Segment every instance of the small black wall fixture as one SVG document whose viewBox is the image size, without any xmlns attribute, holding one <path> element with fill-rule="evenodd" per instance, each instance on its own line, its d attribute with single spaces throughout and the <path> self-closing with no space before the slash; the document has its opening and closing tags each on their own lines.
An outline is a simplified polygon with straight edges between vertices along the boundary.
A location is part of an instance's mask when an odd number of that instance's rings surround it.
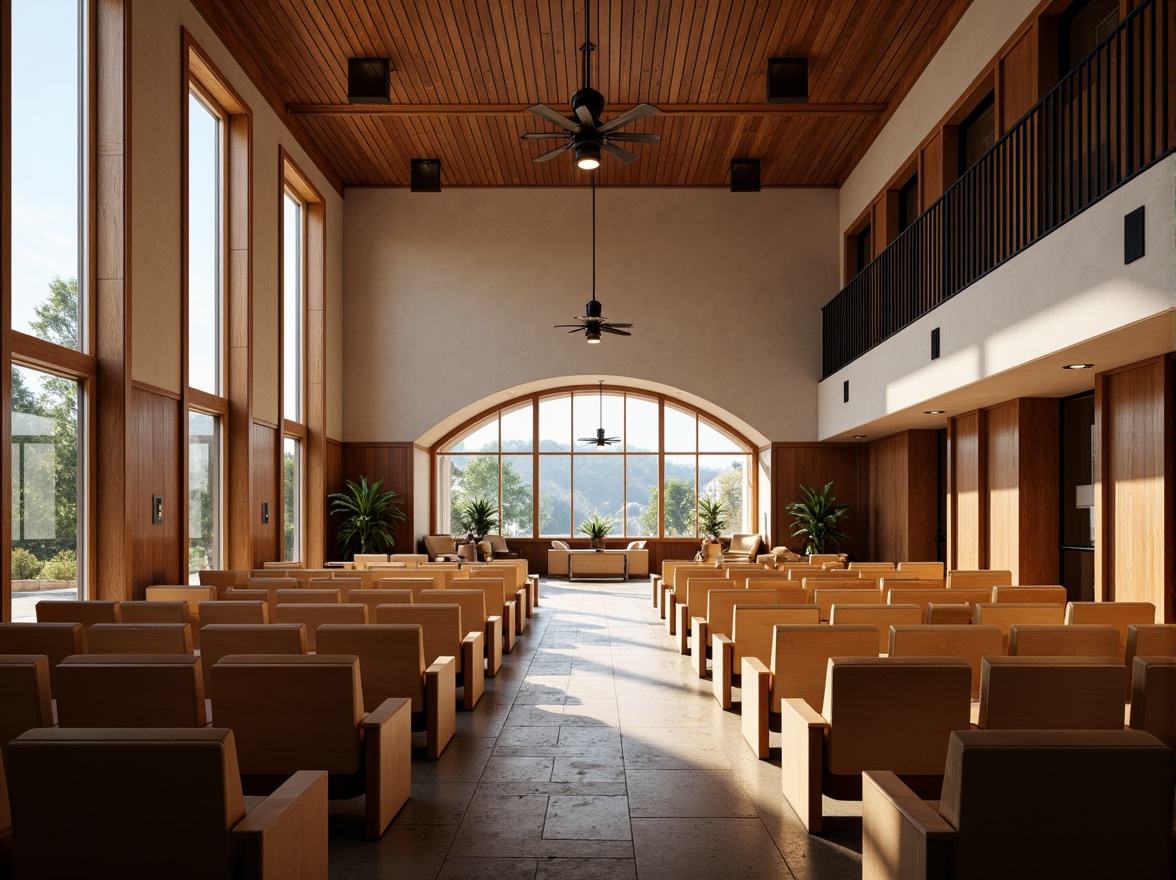
<svg viewBox="0 0 1176 880">
<path fill-rule="evenodd" d="M 348 102 L 355 104 L 391 104 L 389 79 L 392 66 L 389 58 L 348 58 Z"/>
<path fill-rule="evenodd" d="M 163 523 L 163 497 L 159 495 L 152 495 L 152 525 L 158 525 Z"/>
<path fill-rule="evenodd" d="M 768 62 L 767 85 L 767 103 L 808 103 L 807 58 L 770 58 Z"/>
<path fill-rule="evenodd" d="M 269 512 L 269 506 L 268 502 L 262 502 L 261 509 L 261 520 L 262 524 L 268 524 L 270 519 Z"/>
<path fill-rule="evenodd" d="M 849 401 L 849 380 L 844 380 L 843 385 L 843 402 L 848 403 Z"/>
<path fill-rule="evenodd" d="M 1124 263 L 1127 264 L 1145 256 L 1144 211 L 1144 206 L 1140 207 L 1124 216 Z"/>
<path fill-rule="evenodd" d="M 441 192 L 441 163 L 439 159 L 411 159 L 410 190 L 414 192 Z"/>
<path fill-rule="evenodd" d="M 756 159 L 732 159 L 730 169 L 730 192 L 759 192 L 761 188 L 760 183 L 760 161 Z"/>
<path fill-rule="evenodd" d="M 931 330 L 931 358 L 932 360 L 940 358 L 940 328 L 937 327 Z"/>
</svg>

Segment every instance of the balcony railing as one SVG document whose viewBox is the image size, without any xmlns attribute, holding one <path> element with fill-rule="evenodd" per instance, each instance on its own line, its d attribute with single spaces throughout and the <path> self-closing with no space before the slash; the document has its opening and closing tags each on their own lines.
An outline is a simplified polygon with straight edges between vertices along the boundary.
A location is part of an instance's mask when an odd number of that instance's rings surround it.
<svg viewBox="0 0 1176 880">
<path fill-rule="evenodd" d="M 1000 139 L 968 171 L 823 308 L 823 377 L 829 376 L 1040 239 L 1170 153 L 1175 145 L 1173 100 L 1176 66 L 1170 41 L 1176 0 L 1149 0 L 1135 9 L 1107 38 Z"/>
</svg>

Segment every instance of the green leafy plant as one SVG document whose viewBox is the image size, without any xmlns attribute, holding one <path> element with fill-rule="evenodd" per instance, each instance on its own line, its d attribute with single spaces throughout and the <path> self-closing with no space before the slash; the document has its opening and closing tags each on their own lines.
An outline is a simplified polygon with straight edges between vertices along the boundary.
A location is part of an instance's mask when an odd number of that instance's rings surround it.
<svg viewBox="0 0 1176 880">
<path fill-rule="evenodd" d="M 785 509 L 793 518 L 791 535 L 805 538 L 805 553 L 810 554 L 831 552 L 849 543 L 849 537 L 838 529 L 838 523 L 847 517 L 850 506 L 846 504 L 835 504 L 836 498 L 830 494 L 833 483 L 829 481 L 820 491 L 800 485 L 802 499 L 787 505 Z"/>
<path fill-rule="evenodd" d="M 480 541 L 487 534 L 492 533 L 498 528 L 497 504 L 481 494 L 464 503 L 459 510 L 459 523 L 461 530 L 473 534 L 476 539 Z"/>
<path fill-rule="evenodd" d="M 11 568 L 13 580 L 31 580 L 37 578 L 44 564 L 31 552 L 24 548 L 13 548 L 11 556 Z"/>
<path fill-rule="evenodd" d="M 701 495 L 698 499 L 698 521 L 699 533 L 703 536 L 717 537 L 728 525 L 727 509 L 722 500 L 709 498 Z"/>
<path fill-rule="evenodd" d="M 593 514 L 582 521 L 578 527 L 578 531 L 592 539 L 593 542 L 602 542 L 611 532 L 613 527 L 613 523 L 611 519 L 603 517 L 598 514 Z"/>
<path fill-rule="evenodd" d="M 369 484 L 365 475 L 361 477 L 359 483 L 346 480 L 347 491 L 328 495 L 331 513 L 342 517 L 337 532 L 340 551 L 345 558 L 352 558 L 355 553 L 387 553 L 395 546 L 393 532 L 396 526 L 408 520 L 397 493 L 390 491 L 379 491 L 383 481 L 379 480 Z"/>
<path fill-rule="evenodd" d="M 63 550 L 56 554 L 45 564 L 40 573 L 40 579 L 55 581 L 69 581 L 77 579 L 77 555 L 75 550 Z"/>
</svg>

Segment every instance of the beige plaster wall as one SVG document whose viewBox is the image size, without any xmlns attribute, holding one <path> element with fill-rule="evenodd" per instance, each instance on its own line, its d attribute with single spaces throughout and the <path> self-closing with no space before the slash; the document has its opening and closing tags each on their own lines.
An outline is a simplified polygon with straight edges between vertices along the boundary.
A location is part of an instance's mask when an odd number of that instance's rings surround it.
<svg viewBox="0 0 1176 880">
<path fill-rule="evenodd" d="M 447 189 L 438 195 L 397 189 L 355 189 L 347 192 L 344 234 L 344 440 L 354 442 L 418 440 L 461 408 L 515 386 L 571 375 L 625 377 L 669 385 L 703 401 L 713 401 L 772 440 L 813 440 L 816 433 L 816 388 L 820 367 L 820 309 L 837 287 L 837 193 L 832 190 L 775 190 L 736 194 L 714 189 L 598 189 L 597 293 L 607 317 L 636 324 L 632 338 L 608 337 L 598 346 L 551 327 L 582 313 L 591 292 L 591 193 L 585 188 Z"/>
<path fill-rule="evenodd" d="M 328 328 L 328 401 L 334 402 L 328 412 L 328 434 L 337 438 L 341 433 L 339 347 L 342 280 L 342 200 L 294 140 L 236 62 L 187 0 L 155 0 L 134 5 L 131 16 L 131 220 L 132 378 L 177 392 L 181 384 L 180 339 L 181 315 L 181 113 L 186 90 L 182 78 L 182 27 L 186 27 L 253 111 L 253 193 L 254 415 L 274 423 L 279 416 L 278 277 L 279 144 L 287 149 L 325 197 L 327 208 L 327 326 L 336 328 L 333 339 Z"/>
</svg>

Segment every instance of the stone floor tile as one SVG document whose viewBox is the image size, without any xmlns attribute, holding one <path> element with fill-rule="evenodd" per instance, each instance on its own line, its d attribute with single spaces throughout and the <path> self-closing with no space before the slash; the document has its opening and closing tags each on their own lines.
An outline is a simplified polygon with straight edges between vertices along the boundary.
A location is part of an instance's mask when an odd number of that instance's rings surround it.
<svg viewBox="0 0 1176 880">
<path fill-rule="evenodd" d="M 635 818 L 714 817 L 732 817 L 753 818 L 758 815 L 755 807 L 743 791 L 735 774 L 728 770 L 701 769 L 687 770 L 646 770 L 630 769 L 626 773 L 631 815 Z"/>
<path fill-rule="evenodd" d="M 537 860 L 533 858 L 525 859 L 473 857 L 475 858 L 448 858 L 436 880 L 535 880 L 537 867 Z"/>
<path fill-rule="evenodd" d="M 628 800 L 623 796 L 551 796 L 549 801 L 543 833 L 544 839 L 611 840 L 631 840 Z"/>
<path fill-rule="evenodd" d="M 558 858 L 539 861 L 535 880 L 637 880 L 635 859 L 609 859 L 597 858 L 581 859 Z"/>
<path fill-rule="evenodd" d="M 733 877 L 742 880 L 780 880 L 793 877 L 764 826 L 758 819 L 635 819 L 632 823 L 637 873 L 640 880 L 728 880 Z"/>
</svg>

